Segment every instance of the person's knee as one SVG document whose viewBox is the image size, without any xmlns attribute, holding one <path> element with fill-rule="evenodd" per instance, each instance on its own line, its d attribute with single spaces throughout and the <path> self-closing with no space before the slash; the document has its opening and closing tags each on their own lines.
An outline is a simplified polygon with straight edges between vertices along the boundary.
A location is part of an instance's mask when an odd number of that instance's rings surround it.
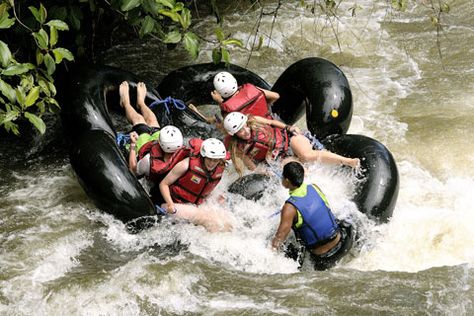
<svg viewBox="0 0 474 316">
<path fill-rule="evenodd" d="M 299 158 L 301 162 L 305 163 L 314 160 L 314 158 L 311 152 L 302 152 L 298 154 L 298 158 Z"/>
</svg>

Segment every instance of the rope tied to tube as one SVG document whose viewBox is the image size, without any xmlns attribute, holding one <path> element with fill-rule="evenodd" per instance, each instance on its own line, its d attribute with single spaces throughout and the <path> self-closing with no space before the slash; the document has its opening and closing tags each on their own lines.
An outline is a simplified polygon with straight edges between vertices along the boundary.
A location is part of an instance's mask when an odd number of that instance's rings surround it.
<svg viewBox="0 0 474 316">
<path fill-rule="evenodd" d="M 182 111 L 186 109 L 186 105 L 182 100 L 171 98 L 173 97 L 169 96 L 162 100 L 157 100 L 153 102 L 149 105 L 149 108 L 152 109 L 156 106 L 162 104 L 165 106 L 166 111 L 168 115 L 172 112 L 170 112 L 170 107 L 174 107 L 177 109 Z"/>
</svg>

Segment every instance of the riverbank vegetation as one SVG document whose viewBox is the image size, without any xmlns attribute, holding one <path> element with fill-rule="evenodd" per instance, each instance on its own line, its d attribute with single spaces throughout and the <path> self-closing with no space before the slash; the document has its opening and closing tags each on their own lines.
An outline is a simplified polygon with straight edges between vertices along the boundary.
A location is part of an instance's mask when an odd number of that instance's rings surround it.
<svg viewBox="0 0 474 316">
<path fill-rule="evenodd" d="M 1 0 L 0 8 L 0 129 L 15 135 L 21 135 L 21 125 L 26 122 L 33 125 L 42 135 L 47 128 L 42 118 L 45 113 L 57 113 L 61 108 L 55 98 L 57 92 L 54 79 L 58 69 L 76 61 L 86 61 L 94 64 L 97 53 L 112 46 L 118 37 L 133 36 L 143 38 L 152 37 L 162 42 L 164 46 L 171 48 L 182 45 L 193 59 L 199 55 L 199 43 L 204 40 L 213 43 L 212 60 L 217 63 L 222 61 L 229 64 L 233 47 L 243 47 L 243 43 L 225 31 L 224 12 L 243 9 L 261 10 L 254 32 L 256 40 L 249 48 L 249 55 L 263 45 L 263 37 L 258 34 L 260 20 L 266 15 L 272 16 L 275 22 L 282 7 L 282 1 L 267 1 L 251 0 L 234 2 L 211 0 L 202 1 L 192 0 L 71 0 L 67 1 L 53 0 L 36 1 L 18 0 Z M 324 16 L 329 20 L 336 20 L 340 14 L 340 5 L 345 0 L 337 1 L 333 0 L 305 1 L 301 0 L 298 5 L 315 15 Z M 448 2 L 422 0 L 431 11 L 430 18 L 439 33 L 442 29 L 442 15 L 449 12 L 450 8 Z M 216 27 L 212 38 L 206 38 L 192 30 L 195 18 L 209 15 L 215 16 Z M 381 1 L 389 8 L 403 12 L 414 0 Z M 352 16 L 356 18 L 358 11 L 364 9 L 354 2 L 350 10 Z"/>
</svg>

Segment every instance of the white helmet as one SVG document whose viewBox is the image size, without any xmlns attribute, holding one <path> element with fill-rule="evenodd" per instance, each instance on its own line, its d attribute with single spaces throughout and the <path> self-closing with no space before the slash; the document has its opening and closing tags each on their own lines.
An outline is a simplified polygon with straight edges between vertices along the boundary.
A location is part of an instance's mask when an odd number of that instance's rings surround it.
<svg viewBox="0 0 474 316">
<path fill-rule="evenodd" d="M 226 149 L 224 145 L 220 140 L 214 138 L 211 138 L 204 140 L 201 146 L 200 151 L 201 156 L 213 159 L 222 159 L 226 158 Z"/>
<path fill-rule="evenodd" d="M 173 153 L 177 150 L 183 146 L 183 136 L 181 132 L 177 127 L 171 125 L 167 125 L 161 129 L 158 141 L 163 151 L 167 153 Z"/>
<path fill-rule="evenodd" d="M 248 119 L 247 116 L 239 112 L 231 112 L 225 117 L 224 122 L 224 127 L 226 130 L 230 135 L 234 135 L 236 133 L 244 126 Z"/>
<path fill-rule="evenodd" d="M 221 72 L 217 74 L 216 74 L 213 81 L 214 87 L 220 95 L 224 98 L 228 98 L 234 94 L 237 90 L 238 89 L 238 85 L 236 80 L 234 76 L 228 72 Z"/>
</svg>

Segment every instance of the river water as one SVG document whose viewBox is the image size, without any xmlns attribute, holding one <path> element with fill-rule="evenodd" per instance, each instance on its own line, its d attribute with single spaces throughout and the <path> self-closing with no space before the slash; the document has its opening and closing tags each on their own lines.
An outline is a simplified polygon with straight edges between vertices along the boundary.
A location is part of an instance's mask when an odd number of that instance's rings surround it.
<svg viewBox="0 0 474 316">
<path fill-rule="evenodd" d="M 474 214 L 471 190 L 474 186 L 474 147 L 471 137 L 474 133 L 474 1 L 461 0 L 454 3 L 439 38 L 442 59 L 439 54 L 436 33 L 430 24 L 425 6 L 418 6 L 401 15 L 389 12 L 382 6 L 368 0 L 357 2 L 362 8 L 354 19 L 348 7 L 341 7 L 339 19 L 327 19 L 313 15 L 297 1 L 284 2 L 272 30 L 272 16 L 264 16 L 258 31 L 265 36 L 264 46 L 249 57 L 249 50 L 237 50 L 233 55 L 233 63 L 249 68 L 272 84 L 292 62 L 311 56 L 324 57 L 339 65 L 349 79 L 354 99 L 354 116 L 349 132 L 370 136 L 385 144 L 395 157 L 400 175 L 400 191 L 393 217 L 388 224 L 377 225 L 360 214 L 350 199 L 353 192 L 354 175 L 334 167 L 311 165 L 308 180 L 320 184 L 338 217 L 355 219 L 360 225 L 364 242 L 331 271 L 315 272 L 305 268 L 299 272 L 294 262 L 268 248 L 269 241 L 278 224 L 278 216 L 269 217 L 285 200 L 287 192 L 275 184 L 258 204 L 233 195 L 228 206 L 234 217 L 234 232 L 211 234 L 200 227 L 168 220 L 136 235 L 129 234 L 121 222 L 99 211 L 89 200 L 78 183 L 63 146 L 59 124 L 52 124 L 47 137 L 28 147 L 3 140 L 0 158 L 0 314 L 5 315 L 272 315 L 473 315 L 473 282 L 474 245 L 472 241 Z M 182 50 L 160 52 L 155 43 L 132 43 L 111 48 L 103 62 L 132 71 L 156 84 L 163 75 L 175 68 L 193 63 Z M 252 36 L 258 11 L 250 11 L 226 17 L 224 28 L 249 46 L 255 41 Z M 204 19 L 198 22 L 199 32 L 211 34 L 214 27 L 212 20 Z M 236 177 L 231 171 L 217 190 L 222 193 Z M 197 62 L 209 62 L 210 46 L 205 46 Z M 266 1 L 268 12 L 278 1 Z"/>
</svg>

